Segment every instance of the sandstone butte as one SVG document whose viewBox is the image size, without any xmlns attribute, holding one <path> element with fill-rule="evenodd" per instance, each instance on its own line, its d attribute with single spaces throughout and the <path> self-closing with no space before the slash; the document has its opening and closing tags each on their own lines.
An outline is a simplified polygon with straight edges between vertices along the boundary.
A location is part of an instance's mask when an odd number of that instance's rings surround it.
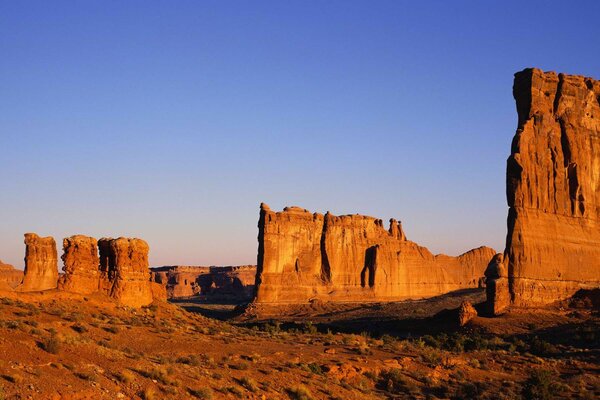
<svg viewBox="0 0 600 400">
<path fill-rule="evenodd" d="M 148 261 L 149 246 L 145 241 L 135 238 L 103 238 L 98 241 L 94 238 L 81 235 L 72 236 L 63 240 L 63 275 L 58 278 L 56 245 L 53 237 L 41 238 L 37 234 L 29 233 L 25 235 L 26 252 L 25 269 L 21 285 L 16 288 L 20 291 L 38 291 L 58 288 L 63 291 L 81 294 L 104 293 L 115 299 L 121 304 L 134 307 L 138 307 L 150 304 L 154 299 L 166 301 L 166 292 L 162 286 L 151 282 Z"/>
<path fill-rule="evenodd" d="M 39 291 L 57 288 L 58 272 L 56 243 L 52 237 L 40 237 L 34 233 L 26 233 L 24 241 L 26 246 L 25 263 L 23 282 L 16 289 L 20 291 Z"/>
<path fill-rule="evenodd" d="M 590 78 L 545 72 L 538 69 L 526 69 L 515 74 L 513 90 L 518 116 L 518 126 L 507 163 L 508 232 L 504 258 L 507 273 L 509 294 L 496 295 L 489 299 L 490 307 L 498 314 L 508 305 L 507 299 L 516 306 L 533 306 L 545 304 L 568 297 L 579 289 L 600 286 L 600 82 Z M 504 299 L 494 305 L 494 297 Z"/>
<path fill-rule="evenodd" d="M 23 271 L 15 269 L 12 265 L 6 264 L 0 260 L 0 290 L 11 291 L 15 289 L 22 282 L 23 276 Z"/>
<path fill-rule="evenodd" d="M 151 268 L 152 274 L 152 280 L 164 286 L 166 290 L 168 298 L 182 298 L 200 295 L 216 297 L 220 296 L 231 299 L 250 300 L 254 293 L 256 270 L 256 265 L 244 265 L 240 266 L 167 266 L 155 268 Z"/>
<path fill-rule="evenodd" d="M 287 207 L 281 212 L 273 212 L 266 204 L 261 204 L 259 224 L 259 243 L 255 303 L 304 303 L 314 300 L 348 302 L 391 301 L 432 297 L 460 289 L 480 287 L 485 268 L 496 251 L 487 247 L 480 247 L 457 257 L 434 255 L 426 248 L 406 239 L 400 223 L 393 219 L 386 231 L 380 219 L 358 215 L 335 216 L 329 213 L 324 215 L 307 211 L 298 207 Z"/>
</svg>

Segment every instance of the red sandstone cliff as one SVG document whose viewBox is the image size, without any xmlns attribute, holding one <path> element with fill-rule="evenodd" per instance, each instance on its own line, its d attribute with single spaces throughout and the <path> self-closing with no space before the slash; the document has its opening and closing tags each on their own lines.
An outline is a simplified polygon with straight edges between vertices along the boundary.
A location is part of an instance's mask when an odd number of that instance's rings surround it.
<svg viewBox="0 0 600 400">
<path fill-rule="evenodd" d="M 251 299 L 254 293 L 254 287 L 256 272 L 256 266 L 250 265 L 238 266 L 169 266 L 152 268 L 152 280 L 164 286 L 169 298 L 182 298 L 194 296 L 205 296 L 213 298 L 242 301 Z"/>
<path fill-rule="evenodd" d="M 477 287 L 489 261 L 496 252 L 492 249 L 482 246 L 458 257 L 441 255 L 435 256 L 425 248 L 407 240 L 400 224 L 394 220 L 390 220 L 390 227 L 387 231 L 379 219 L 358 215 L 335 216 L 312 213 L 297 207 L 289 207 L 280 212 L 273 212 L 263 203 L 260 210 L 259 231 L 259 248 L 256 281 L 256 303 L 295 303 L 318 299 L 333 301 L 387 301 L 430 297 L 465 288 Z"/>
<path fill-rule="evenodd" d="M 546 72 L 536 69 L 527 69 L 516 74 L 513 91 L 518 113 L 518 127 L 507 164 L 507 195 L 509 207 L 507 243 L 505 253 L 512 302 L 517 305 L 543 304 L 567 297 L 581 287 L 600 287 L 600 82 L 589 78 Z"/>
<path fill-rule="evenodd" d="M 23 271 L 15 269 L 12 265 L 6 264 L 0 260 L 0 290 L 5 290 L 12 291 L 22 282 L 23 278 Z"/>
</svg>

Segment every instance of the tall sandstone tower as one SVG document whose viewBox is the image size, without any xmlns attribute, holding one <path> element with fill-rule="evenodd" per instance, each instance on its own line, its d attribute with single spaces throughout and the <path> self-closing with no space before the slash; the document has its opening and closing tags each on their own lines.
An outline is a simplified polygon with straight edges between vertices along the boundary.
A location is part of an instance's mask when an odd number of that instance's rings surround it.
<svg viewBox="0 0 600 400">
<path fill-rule="evenodd" d="M 513 91 L 518 113 L 518 127 L 507 163 L 508 230 L 504 261 L 507 268 L 511 303 L 519 306 L 541 305 L 568 297 L 581 288 L 600 287 L 600 82 L 590 78 L 545 72 L 538 69 L 527 69 L 515 74 Z"/>
<path fill-rule="evenodd" d="M 24 276 L 22 284 L 17 289 L 20 291 L 33 291 L 53 289 L 57 287 L 58 274 L 57 259 L 57 252 L 55 240 L 51 237 L 40 237 L 34 233 L 26 233 L 24 240 L 26 247 Z"/>
</svg>

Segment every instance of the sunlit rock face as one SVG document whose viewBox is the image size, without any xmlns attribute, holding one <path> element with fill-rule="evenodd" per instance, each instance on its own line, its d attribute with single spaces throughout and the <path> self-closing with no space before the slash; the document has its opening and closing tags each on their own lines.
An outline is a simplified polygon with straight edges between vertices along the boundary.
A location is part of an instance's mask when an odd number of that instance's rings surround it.
<svg viewBox="0 0 600 400">
<path fill-rule="evenodd" d="M 64 265 L 63 268 L 64 273 L 60 278 L 58 284 L 59 289 L 71 292 L 85 294 L 90 294 L 99 290 L 99 281 L 100 277 L 98 247 L 96 238 L 81 235 L 77 235 L 63 239 L 63 255 L 61 256 Z"/>
<path fill-rule="evenodd" d="M 21 291 L 39 291 L 57 288 L 58 273 L 57 260 L 57 252 L 55 240 L 51 237 L 41 237 L 34 233 L 26 233 L 24 241 L 26 247 L 24 275 L 22 284 L 17 289 Z"/>
<path fill-rule="evenodd" d="M 0 260 L 0 290 L 12 291 L 19 285 L 20 285 L 23 279 L 23 271 L 15 269 L 14 266 L 5 263 Z"/>
<path fill-rule="evenodd" d="M 580 288 L 600 286 L 600 232 L 599 225 L 600 201 L 600 82 L 590 78 L 545 72 L 537 69 L 527 69 L 515 74 L 513 91 L 518 113 L 518 127 L 507 164 L 507 195 L 509 208 L 507 240 L 505 254 L 512 303 L 521 306 L 544 304 L 568 297 Z"/>
<path fill-rule="evenodd" d="M 275 212 L 262 203 L 260 212 L 258 241 L 259 245 L 255 302 L 260 303 L 300 303 L 316 300 L 348 302 L 359 301 L 390 301 L 431 297 L 460 289 L 478 287 L 485 269 L 495 252 L 492 248 L 480 247 L 457 257 L 434 255 L 424 247 L 406 239 L 400 223 L 392 219 L 389 229 L 385 229 L 380 219 L 358 215 L 335 216 L 329 213 L 324 215 L 310 212 L 298 207 L 287 207 L 281 212 Z"/>
<path fill-rule="evenodd" d="M 108 293 L 120 303 L 128 306 L 137 307 L 150 304 L 153 300 L 153 292 L 150 280 L 150 273 L 148 261 L 149 246 L 143 239 L 121 237 L 117 239 L 103 238 L 98 241 L 100 256 L 100 268 L 103 275 L 104 285 L 108 284 Z"/>
</svg>

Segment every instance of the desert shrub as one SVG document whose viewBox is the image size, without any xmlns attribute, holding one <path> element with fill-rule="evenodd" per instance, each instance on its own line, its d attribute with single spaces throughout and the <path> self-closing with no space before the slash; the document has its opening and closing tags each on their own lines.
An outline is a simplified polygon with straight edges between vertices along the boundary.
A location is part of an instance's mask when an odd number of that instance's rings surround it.
<svg viewBox="0 0 600 400">
<path fill-rule="evenodd" d="M 239 384 L 251 392 L 256 392 L 259 390 L 257 382 L 253 379 L 248 377 L 243 377 L 239 380 Z"/>
<path fill-rule="evenodd" d="M 427 348 L 423 349 L 420 355 L 421 355 L 421 359 L 427 364 L 434 367 L 442 363 L 443 358 L 442 353 L 438 350 L 434 348 Z"/>
<path fill-rule="evenodd" d="M 158 395 L 156 391 L 153 387 L 147 387 L 142 393 L 141 395 L 142 399 L 147 400 L 157 400 L 159 399 Z"/>
<path fill-rule="evenodd" d="M 177 358 L 176 361 L 177 363 L 190 365 L 195 366 L 201 365 L 201 360 L 195 355 L 191 355 L 187 356 L 182 356 Z"/>
<path fill-rule="evenodd" d="M 229 364 L 229 368 L 236 370 L 248 370 L 249 368 L 249 364 L 244 362 L 238 362 L 240 363 L 235 363 Z"/>
<path fill-rule="evenodd" d="M 3 298 L 5 297 L 1 298 L 0 297 L 0 302 L 4 305 L 14 305 L 14 300 L 13 300 L 9 298 Z"/>
<path fill-rule="evenodd" d="M 314 334 L 318 333 L 318 329 L 317 328 L 312 322 L 308 321 L 302 325 L 302 332 L 308 334 Z"/>
<path fill-rule="evenodd" d="M 211 400 L 213 397 L 212 389 L 208 388 L 194 389 L 188 388 L 188 392 L 193 396 L 199 399 L 207 400 Z"/>
<path fill-rule="evenodd" d="M 8 329 L 12 329 L 15 330 L 20 328 L 21 326 L 21 322 L 19 321 L 7 321 L 5 324 L 5 325 Z"/>
<path fill-rule="evenodd" d="M 292 400 L 314 400 L 314 398 L 312 394 L 308 388 L 304 386 L 300 385 L 301 386 L 298 386 L 286 389 L 286 391 L 289 396 Z"/>
<path fill-rule="evenodd" d="M 115 377 L 118 381 L 122 383 L 129 384 L 134 381 L 135 377 L 132 372 L 128 370 L 123 370 L 125 371 L 118 372 L 114 374 Z"/>
<path fill-rule="evenodd" d="M 529 400 L 547 400 L 554 399 L 555 395 L 558 390 L 558 386 L 555 382 L 556 377 L 551 371 L 539 369 L 531 372 L 523 387 L 522 393 L 523 397 Z"/>
<path fill-rule="evenodd" d="M 53 354 L 58 354 L 60 350 L 61 346 L 61 343 L 56 334 L 51 334 L 50 337 L 49 337 L 40 343 L 40 347 L 47 352 Z"/>
<path fill-rule="evenodd" d="M 117 326 L 111 325 L 109 326 L 103 327 L 103 329 L 107 332 L 111 333 L 116 334 L 119 332 L 119 328 Z"/>
<path fill-rule="evenodd" d="M 188 390 L 189 394 L 197 398 L 205 400 L 211 400 L 213 397 L 213 393 L 211 389 L 210 388 L 206 388 L 196 389 L 188 388 Z"/>
<path fill-rule="evenodd" d="M 410 393 L 415 393 L 419 391 L 418 387 L 404 375 L 402 374 L 401 370 L 393 368 L 389 370 L 382 372 L 379 377 L 379 381 L 377 385 L 379 388 L 393 394 Z"/>
<path fill-rule="evenodd" d="M 7 375 L 2 375 L 2 378 L 10 382 L 15 384 L 19 384 L 23 382 L 24 378 L 20 375 L 16 374 L 5 374 Z"/>
<path fill-rule="evenodd" d="M 139 374 L 147 378 L 155 380 L 163 384 L 168 385 L 174 385 L 177 383 L 171 379 L 170 374 L 171 371 L 169 369 L 162 367 L 156 367 L 149 370 L 136 370 Z"/>
<path fill-rule="evenodd" d="M 320 365 L 316 363 L 310 363 L 306 364 L 301 364 L 301 368 L 307 371 L 317 375 L 322 375 L 323 373 L 323 371 Z"/>
<path fill-rule="evenodd" d="M 79 378 L 83 380 L 90 381 L 95 381 L 96 379 L 95 375 L 94 375 L 91 373 L 80 371 L 76 372 L 74 372 L 74 375 Z"/>
<path fill-rule="evenodd" d="M 480 399 L 485 392 L 483 385 L 478 382 L 465 382 L 459 385 L 451 399 L 455 400 L 472 399 Z"/>
<path fill-rule="evenodd" d="M 530 346 L 530 350 L 533 354 L 540 355 L 547 355 L 556 353 L 557 351 L 556 347 L 548 342 L 538 338 L 539 337 L 534 337 L 531 341 Z"/>
</svg>

